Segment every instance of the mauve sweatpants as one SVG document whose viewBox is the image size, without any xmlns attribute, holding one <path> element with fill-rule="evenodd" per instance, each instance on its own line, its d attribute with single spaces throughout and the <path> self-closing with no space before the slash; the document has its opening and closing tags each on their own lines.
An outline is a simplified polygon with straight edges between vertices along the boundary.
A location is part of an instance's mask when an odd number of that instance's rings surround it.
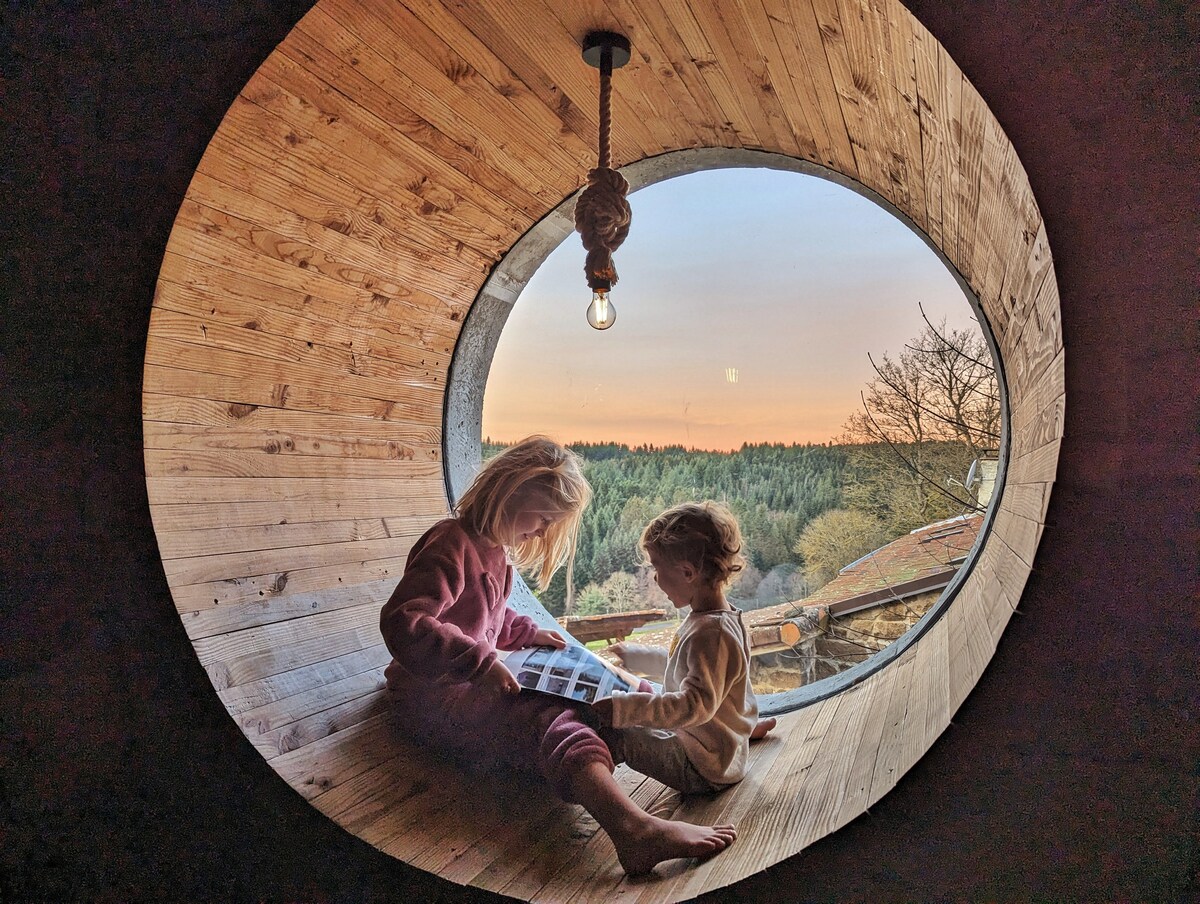
<svg viewBox="0 0 1200 904">
<path fill-rule="evenodd" d="M 441 748 L 468 764 L 499 766 L 525 772 L 538 771 L 564 801 L 575 802 L 572 793 L 573 777 L 586 765 L 599 761 L 611 772 L 622 757 L 621 731 L 600 725 L 587 706 L 532 692 L 509 695 L 490 694 L 464 682 L 459 684 L 391 687 L 394 710 L 406 732 L 425 742 Z M 644 691 L 651 688 L 644 681 Z"/>
</svg>

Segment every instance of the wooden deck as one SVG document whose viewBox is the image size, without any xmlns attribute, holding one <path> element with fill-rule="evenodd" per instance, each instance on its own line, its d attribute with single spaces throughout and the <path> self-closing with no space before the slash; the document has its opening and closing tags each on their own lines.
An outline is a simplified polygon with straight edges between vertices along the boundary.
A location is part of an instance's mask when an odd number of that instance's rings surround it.
<svg viewBox="0 0 1200 904">
<path fill-rule="evenodd" d="M 1064 361 L 1057 290 L 1044 223 L 1016 153 L 974 88 L 934 38 L 896 0 L 735 3 L 695 0 L 551 3 L 546 0 L 320 0 L 238 94 L 197 168 L 166 248 L 150 319 L 142 394 L 147 490 L 167 580 L 194 647 L 227 709 L 279 774 L 331 819 L 383 850 L 448 879 L 535 900 L 679 900 L 759 871 L 858 815 L 926 751 L 984 669 L 1031 569 L 1055 476 L 1065 414 Z M 713 800 L 680 802 L 651 783 L 622 777 L 639 802 L 698 821 L 734 820 L 743 834 L 735 848 L 696 868 L 669 865 L 653 881 L 626 882 L 615 868 L 608 842 L 574 809 L 512 787 L 485 801 L 463 775 L 397 741 L 380 688 L 387 659 L 376 622 L 415 538 L 448 510 L 443 438 L 451 358 L 481 288 L 509 302 L 527 278 L 496 266 L 529 229 L 542 228 L 595 164 L 596 74 L 580 61 L 581 37 L 599 26 L 630 34 L 635 58 L 613 78 L 613 162 L 664 166 L 699 149 L 716 149 L 745 165 L 819 165 L 891 207 L 935 244 L 977 299 L 1004 362 L 1010 437 L 1002 495 L 980 559 L 947 613 L 909 652 L 859 685 L 785 718 L 777 737 L 756 748 L 753 773 L 741 786 Z M 461 352 L 482 359 L 484 341 Z"/>
<path fill-rule="evenodd" d="M 647 624 L 669 618 L 671 613 L 661 610 L 638 610 L 638 611 L 602 614 L 593 616 L 561 617 L 557 622 L 576 639 L 584 644 L 597 640 L 605 640 L 615 643 L 625 639 L 635 630 Z"/>
<path fill-rule="evenodd" d="M 737 787 L 718 796 L 687 799 L 621 766 L 618 779 L 638 803 L 655 814 L 701 823 L 734 821 L 740 833 L 736 846 L 706 862 L 674 861 L 661 865 L 651 877 L 625 878 L 608 838 L 581 808 L 557 802 L 547 786 L 516 777 L 482 779 L 404 740 L 388 710 L 381 673 L 388 654 L 376 645 L 277 672 L 282 660 L 250 645 L 196 644 L 209 651 L 222 648 L 222 668 L 209 671 L 233 680 L 220 693 L 260 752 L 301 795 L 340 824 L 382 850 L 450 880 L 534 901 L 617 899 L 650 902 L 682 900 L 734 882 L 792 854 L 850 820 L 893 787 L 943 729 L 989 657 L 1011 611 L 1004 599 L 988 604 L 979 593 L 962 595 L 925 638 L 890 666 L 843 693 L 782 717 L 774 734 L 752 746 L 750 775 Z M 268 634 L 289 635 L 293 648 L 318 647 L 331 654 L 346 640 L 336 631 L 331 638 L 315 618 L 260 628 L 251 637 L 263 644 Z M 378 603 L 349 610 L 375 616 Z"/>
</svg>

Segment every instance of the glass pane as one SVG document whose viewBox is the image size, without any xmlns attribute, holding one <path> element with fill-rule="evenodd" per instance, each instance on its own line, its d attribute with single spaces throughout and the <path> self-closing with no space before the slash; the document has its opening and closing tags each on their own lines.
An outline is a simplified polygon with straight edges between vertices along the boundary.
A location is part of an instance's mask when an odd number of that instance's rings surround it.
<svg viewBox="0 0 1200 904">
<path fill-rule="evenodd" d="M 678 501 L 711 498 L 726 502 L 740 518 L 749 564 L 726 593 L 752 626 L 755 689 L 762 693 L 792 689 L 856 665 L 903 634 L 936 600 L 976 540 L 999 445 L 999 402 L 989 353 L 967 298 L 950 272 L 914 232 L 874 202 L 840 185 L 807 175 L 764 169 L 705 171 L 657 183 L 631 195 L 633 227 L 615 259 L 620 278 L 611 295 L 620 319 L 603 333 L 588 327 L 582 247 L 572 235 L 547 259 L 521 295 L 499 340 L 484 400 L 485 457 L 501 444 L 534 432 L 548 433 L 583 453 L 596 494 L 585 520 L 570 593 L 562 571 L 541 598 L 552 614 L 590 619 L 567 624 L 574 632 L 636 632 L 633 640 L 667 644 L 679 616 L 655 585 L 636 545 L 642 527 L 663 508 Z"/>
</svg>

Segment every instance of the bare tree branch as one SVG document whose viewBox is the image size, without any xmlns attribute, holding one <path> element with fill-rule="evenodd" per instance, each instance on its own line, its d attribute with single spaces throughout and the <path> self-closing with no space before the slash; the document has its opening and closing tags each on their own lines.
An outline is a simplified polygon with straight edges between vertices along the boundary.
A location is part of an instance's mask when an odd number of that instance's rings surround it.
<svg viewBox="0 0 1200 904">
<path fill-rule="evenodd" d="M 936 326 L 935 327 L 929 319 L 920 302 L 918 302 L 918 307 L 923 319 L 930 331 L 947 345 L 954 349 L 962 357 L 966 358 L 976 365 L 989 371 L 994 372 L 994 366 L 990 361 L 986 362 L 972 356 L 968 355 L 958 347 L 949 342 Z"/>
<path fill-rule="evenodd" d="M 940 493 L 955 502 L 974 511 L 982 511 L 981 507 L 973 500 L 969 502 L 962 499 L 946 490 L 935 480 L 923 472 L 910 462 L 890 439 L 880 429 L 880 436 L 892 449 L 895 454 L 907 468 Z M 878 430 L 878 425 L 867 408 L 866 413 Z M 866 408 L 865 397 L 864 399 L 864 408 Z"/>
<path fill-rule="evenodd" d="M 888 378 L 876 363 L 869 352 L 868 358 L 878 377 L 898 395 L 915 407 L 927 413 L 946 424 L 985 435 L 990 438 L 998 439 L 1000 435 L 977 425 L 970 424 L 961 418 L 951 418 L 923 404 L 912 396 L 905 388 L 898 386 Z M 912 349 L 917 352 L 921 349 Z"/>
</svg>

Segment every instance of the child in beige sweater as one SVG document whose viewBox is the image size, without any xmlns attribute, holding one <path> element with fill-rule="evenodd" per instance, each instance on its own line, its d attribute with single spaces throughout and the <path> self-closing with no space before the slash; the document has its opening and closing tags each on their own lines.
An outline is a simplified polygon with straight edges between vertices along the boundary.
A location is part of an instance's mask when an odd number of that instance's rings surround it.
<svg viewBox="0 0 1200 904">
<path fill-rule="evenodd" d="M 743 567 L 742 540 L 736 520 L 727 507 L 713 502 L 679 504 L 660 515 L 644 529 L 640 545 L 655 573 L 655 580 L 676 607 L 690 610 L 668 649 L 623 643 L 609 647 L 627 668 L 663 679 L 663 693 L 619 693 L 596 704 L 599 716 L 622 730 L 625 761 L 633 768 L 685 793 L 716 792 L 740 781 L 746 773 L 749 739 L 763 737 L 775 724 L 774 718 L 759 722 L 757 702 L 750 683 L 750 646 L 741 612 L 727 602 L 723 587 Z"/>
</svg>

